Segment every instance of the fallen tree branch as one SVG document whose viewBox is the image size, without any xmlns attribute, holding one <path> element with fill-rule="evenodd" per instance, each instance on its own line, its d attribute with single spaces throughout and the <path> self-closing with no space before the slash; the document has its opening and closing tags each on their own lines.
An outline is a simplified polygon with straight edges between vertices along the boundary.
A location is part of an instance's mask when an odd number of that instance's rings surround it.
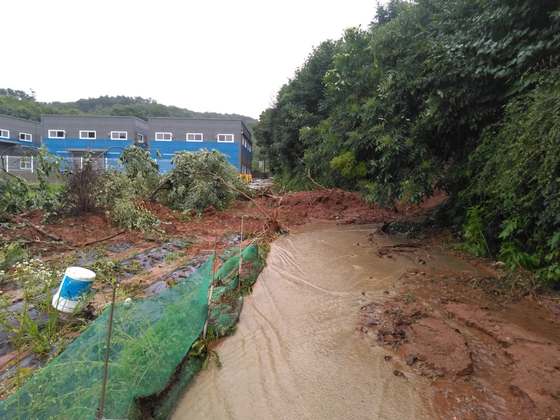
<svg viewBox="0 0 560 420">
<path fill-rule="evenodd" d="M 27 238 L 23 240 L 21 239 L 16 239 L 9 241 L 0 241 L 0 247 L 2 246 L 6 246 L 9 244 L 16 242 L 22 244 L 34 244 L 45 243 L 41 241 L 40 241 L 38 237 L 34 240 L 27 239 Z"/>
<path fill-rule="evenodd" d="M 126 229 L 122 229 L 122 230 L 116 233 L 103 238 L 91 241 L 76 245 L 79 247 L 82 247 L 90 245 L 101 242 L 106 240 L 111 239 L 126 232 Z"/>
<path fill-rule="evenodd" d="M 313 183 L 314 184 L 323 189 L 323 190 L 327 190 L 328 189 L 323 186 L 319 184 L 311 177 L 310 173 L 310 169 L 308 169 L 308 176 L 309 178 Z"/>
<path fill-rule="evenodd" d="M 262 188 L 256 191 L 255 193 L 261 196 L 267 195 L 272 188 L 276 186 L 281 185 L 283 181 L 280 181 L 280 182 L 268 186 L 264 188 Z"/>
<path fill-rule="evenodd" d="M 208 174 L 214 176 L 220 180 L 221 181 L 220 183 L 232 190 L 237 192 L 249 200 L 253 202 L 258 209 L 268 218 L 269 216 L 259 205 L 255 200 L 243 192 L 231 186 L 225 182 L 225 180 L 216 174 L 211 172 L 202 171 L 201 173 Z"/>
<path fill-rule="evenodd" d="M 116 148 L 123 150 L 125 149 L 125 147 L 117 146 L 110 146 L 93 158 L 92 158 L 91 162 L 92 166 L 94 162 L 101 158 L 110 150 Z"/>
<path fill-rule="evenodd" d="M 62 239 L 56 235 L 50 234 L 44 231 L 43 229 L 27 220 L 17 215 L 12 215 L 11 218 L 16 220 L 17 221 L 22 222 L 35 229 L 36 230 L 40 233 L 56 241 L 62 241 Z"/>
<path fill-rule="evenodd" d="M 170 181 L 171 180 L 167 179 L 163 181 L 162 181 L 155 189 L 146 200 L 151 202 L 155 196 L 160 190 L 160 189 Z"/>
</svg>

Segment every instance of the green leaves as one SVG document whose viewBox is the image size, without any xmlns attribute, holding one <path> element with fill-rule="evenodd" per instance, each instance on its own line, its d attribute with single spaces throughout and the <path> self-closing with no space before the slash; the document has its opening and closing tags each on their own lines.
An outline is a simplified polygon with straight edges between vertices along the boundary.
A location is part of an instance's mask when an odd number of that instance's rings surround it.
<svg viewBox="0 0 560 420">
<path fill-rule="evenodd" d="M 132 144 L 129 148 L 124 149 L 119 159 L 119 162 L 124 165 L 127 176 L 132 179 L 138 178 L 147 179 L 157 177 L 159 168 L 158 164 L 151 159 L 150 152 Z"/>
<path fill-rule="evenodd" d="M 28 254 L 19 242 L 13 242 L 9 244 L 4 244 L 4 246 L 0 247 L 0 274 L 6 271 L 10 268 L 15 264 L 27 260 Z"/>
<path fill-rule="evenodd" d="M 333 169 L 339 171 L 346 178 L 352 179 L 355 178 L 362 178 L 366 176 L 367 172 L 366 166 L 364 162 L 357 163 L 355 156 L 350 152 L 346 152 L 330 160 L 330 164 Z"/>
<path fill-rule="evenodd" d="M 560 17 L 558 1 L 462 0 L 420 0 L 412 3 L 394 0 L 378 8 L 376 17 L 368 31 L 349 28 L 333 50 L 317 49 L 291 82 L 280 90 L 276 103 L 261 116 L 258 133 L 259 139 L 273 163 L 273 172 L 303 176 L 309 170 L 322 185 L 360 190 L 367 200 L 389 205 L 401 200 L 419 202 L 439 188 L 461 199 L 461 217 L 469 207 L 464 228 L 466 243 L 476 254 L 489 256 L 503 242 L 502 257 L 527 267 L 549 264 L 548 276 L 555 275 L 557 257 L 548 245 L 552 232 L 558 232 L 560 225 L 560 109 L 558 58 L 560 43 Z M 538 261 L 537 255 L 552 256 Z M 322 72 L 322 85 L 316 82 Z M 316 61 L 322 65 L 311 69 Z M 501 229 L 504 219 L 509 222 Z"/>
<path fill-rule="evenodd" d="M 153 213 L 134 202 L 126 199 L 122 199 L 115 201 L 111 210 L 107 212 L 108 218 L 117 226 L 146 233 L 153 232 L 161 223 Z"/>
<path fill-rule="evenodd" d="M 237 171 L 235 167 L 226 161 L 227 156 L 216 150 L 209 151 L 204 149 L 194 153 L 182 151 L 174 157 L 172 161 L 174 168 L 165 176 L 171 185 L 171 189 L 162 194 L 161 200 L 171 208 L 179 211 L 202 210 L 212 206 L 217 209 L 222 209 L 235 195 L 227 185 L 233 186 L 238 184 Z"/>
<path fill-rule="evenodd" d="M 21 147 L 24 153 L 23 159 L 35 158 L 34 171 L 37 176 L 38 182 L 30 183 L 19 177 L 0 176 L 0 214 L 5 213 L 19 213 L 30 210 L 40 208 L 47 212 L 59 204 L 60 200 L 59 188 L 54 184 L 50 183 L 48 178 L 60 175 L 62 159 L 53 155 L 43 146 L 38 148 L 30 147 Z M 1 165 L 0 175 L 6 170 Z"/>
<path fill-rule="evenodd" d="M 284 178 L 284 187 L 289 179 L 294 180 L 293 184 L 301 186 L 308 182 L 307 174 L 309 165 L 309 161 L 303 159 L 307 148 L 306 144 L 303 140 L 306 131 L 314 127 L 327 115 L 329 104 L 325 102 L 325 87 L 322 82 L 329 68 L 338 49 L 338 43 L 327 41 L 318 46 L 310 55 L 302 67 L 296 71 L 293 79 L 278 92 L 274 105 L 261 114 L 259 123 L 254 127 L 254 132 L 262 151 L 266 158 L 268 168 L 275 174 Z M 327 161 L 312 161 L 322 167 L 313 167 L 314 177 L 318 173 L 331 172 L 323 170 L 329 166 Z M 321 183 L 330 184 L 323 177 L 319 176 L 316 180 Z"/>
</svg>

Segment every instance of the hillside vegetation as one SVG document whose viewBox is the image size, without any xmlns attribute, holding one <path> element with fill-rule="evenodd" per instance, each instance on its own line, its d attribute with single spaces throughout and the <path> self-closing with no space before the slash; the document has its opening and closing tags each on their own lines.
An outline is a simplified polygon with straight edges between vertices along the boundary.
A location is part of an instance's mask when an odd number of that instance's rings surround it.
<svg viewBox="0 0 560 420">
<path fill-rule="evenodd" d="M 376 16 L 368 29 L 350 28 L 340 40 L 326 41 L 314 49 L 290 82 L 281 88 L 272 107 L 262 113 L 254 130 L 268 161 L 268 167 L 295 190 L 312 186 L 310 178 L 327 187 L 338 187 L 360 191 L 368 201 L 391 205 L 402 200 L 418 203 L 440 189 L 450 194 L 444 218 L 464 234 L 466 249 L 481 255 L 500 257 L 510 266 L 535 270 L 540 280 L 557 280 L 560 276 L 559 260 L 560 226 L 559 103 L 558 98 L 560 27 L 558 2 L 550 0 L 419 0 L 415 1 L 391 0 L 387 6 L 378 6 Z"/>
<path fill-rule="evenodd" d="M 236 114 L 224 114 L 209 112 L 196 112 L 174 106 L 168 106 L 160 104 L 152 98 L 118 96 L 114 97 L 102 96 L 95 98 L 81 99 L 74 102 L 59 102 L 45 103 L 36 101 L 33 92 L 29 94 L 19 90 L 5 88 L 0 90 L 0 114 L 37 121 L 39 122 L 42 114 L 91 115 L 118 116 L 134 116 L 146 121 L 150 117 L 206 118 L 242 119 L 249 129 L 257 122 L 249 117 Z"/>
</svg>

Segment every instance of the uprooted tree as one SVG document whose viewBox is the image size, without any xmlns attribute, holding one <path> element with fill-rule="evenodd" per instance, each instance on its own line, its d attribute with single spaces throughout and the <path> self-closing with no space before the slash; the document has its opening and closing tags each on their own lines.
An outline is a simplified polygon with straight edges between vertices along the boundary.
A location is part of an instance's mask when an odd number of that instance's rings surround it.
<svg viewBox="0 0 560 420">
<path fill-rule="evenodd" d="M 236 168 L 225 160 L 227 156 L 216 150 L 211 151 L 204 149 L 194 153 L 182 151 L 172 159 L 174 166 L 170 172 L 164 175 L 163 181 L 151 196 L 152 200 L 159 191 L 158 201 L 175 210 L 183 211 L 200 210 L 212 206 L 217 209 L 221 209 L 236 196 L 235 190 L 227 186 L 239 186 Z"/>
</svg>

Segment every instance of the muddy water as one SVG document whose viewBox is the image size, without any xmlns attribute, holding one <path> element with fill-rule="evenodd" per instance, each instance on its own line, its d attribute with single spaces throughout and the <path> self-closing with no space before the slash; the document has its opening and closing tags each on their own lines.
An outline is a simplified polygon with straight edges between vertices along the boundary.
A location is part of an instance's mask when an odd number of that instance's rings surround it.
<svg viewBox="0 0 560 420">
<path fill-rule="evenodd" d="M 401 256 L 394 259 L 381 259 L 373 255 L 375 247 L 359 245 L 367 242 L 365 235 L 373 230 L 371 226 L 356 226 L 317 225 L 298 230 L 274 243 L 265 268 L 254 288 L 253 294 L 246 298 L 237 331 L 234 335 L 220 342 L 216 349 L 223 365 L 221 369 L 212 364 L 207 370 L 200 372 L 183 397 L 172 418 L 229 419 L 434 419 L 431 390 L 426 388 L 415 375 L 397 376 L 393 374 L 394 367 L 382 358 L 388 351 L 364 341 L 355 329 L 361 306 L 367 301 L 381 301 L 392 294 L 399 277 L 416 263 Z M 381 235 L 375 239 L 377 245 L 388 245 L 395 242 Z"/>
</svg>

